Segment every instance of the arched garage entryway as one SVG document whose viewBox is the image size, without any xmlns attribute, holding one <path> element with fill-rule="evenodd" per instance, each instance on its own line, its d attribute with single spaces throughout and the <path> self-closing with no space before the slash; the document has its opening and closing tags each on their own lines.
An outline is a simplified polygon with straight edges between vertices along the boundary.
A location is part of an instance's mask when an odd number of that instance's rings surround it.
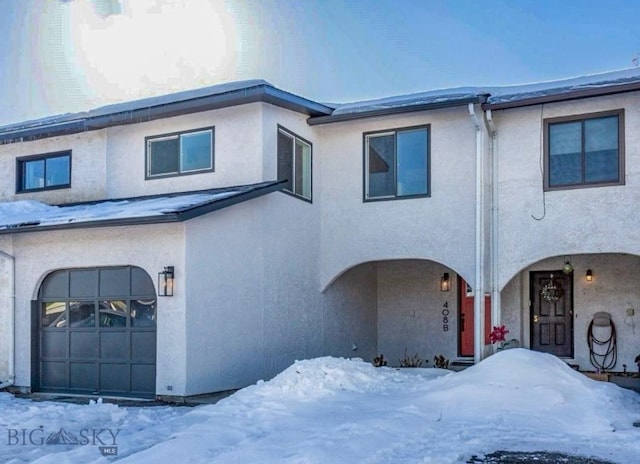
<svg viewBox="0 0 640 464">
<path fill-rule="evenodd" d="M 124 266 L 118 267 L 60 270 L 49 274 L 42 283 L 34 309 L 38 319 L 37 376 L 35 384 L 40 391 L 91 394 L 149 397 L 155 396 L 156 360 L 156 297 L 153 282 L 145 271 L 138 267 Z"/>
</svg>

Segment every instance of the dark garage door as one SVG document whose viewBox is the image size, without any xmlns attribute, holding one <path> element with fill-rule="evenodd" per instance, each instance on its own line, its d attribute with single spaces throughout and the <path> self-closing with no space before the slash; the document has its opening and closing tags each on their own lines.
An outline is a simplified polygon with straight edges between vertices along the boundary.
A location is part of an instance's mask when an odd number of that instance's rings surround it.
<svg viewBox="0 0 640 464">
<path fill-rule="evenodd" d="M 153 397 L 155 393 L 156 361 L 156 302 L 154 285 L 148 274 L 139 267 L 120 267 L 62 270 L 51 273 L 43 281 L 36 306 L 39 316 L 39 383 L 40 391 L 127 396 Z"/>
</svg>

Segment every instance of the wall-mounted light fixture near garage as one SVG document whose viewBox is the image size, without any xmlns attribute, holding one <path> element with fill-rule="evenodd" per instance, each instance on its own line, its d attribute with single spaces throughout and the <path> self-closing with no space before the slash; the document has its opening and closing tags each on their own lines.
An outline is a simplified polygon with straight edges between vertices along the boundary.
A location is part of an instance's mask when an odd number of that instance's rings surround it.
<svg viewBox="0 0 640 464">
<path fill-rule="evenodd" d="M 173 296 L 174 288 L 174 266 L 166 266 L 163 271 L 158 274 L 158 296 Z"/>
<path fill-rule="evenodd" d="M 450 282 L 449 273 L 444 273 L 441 278 L 440 285 L 440 287 L 441 291 L 445 292 L 449 291 L 450 286 Z"/>
<path fill-rule="evenodd" d="M 591 269 L 587 269 L 586 271 L 585 278 L 587 282 L 592 282 L 593 278 L 593 273 Z"/>
</svg>

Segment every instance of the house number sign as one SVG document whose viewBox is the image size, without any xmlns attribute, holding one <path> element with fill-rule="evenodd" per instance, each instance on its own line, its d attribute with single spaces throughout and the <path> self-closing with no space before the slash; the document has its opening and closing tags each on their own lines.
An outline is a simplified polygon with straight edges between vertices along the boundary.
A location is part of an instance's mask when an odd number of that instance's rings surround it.
<svg viewBox="0 0 640 464">
<path fill-rule="evenodd" d="M 443 320 L 442 318 L 443 324 L 443 332 L 447 332 L 449 329 L 449 321 L 448 319 L 450 312 L 448 308 L 448 303 L 446 300 L 443 305 L 442 314 Z"/>
</svg>

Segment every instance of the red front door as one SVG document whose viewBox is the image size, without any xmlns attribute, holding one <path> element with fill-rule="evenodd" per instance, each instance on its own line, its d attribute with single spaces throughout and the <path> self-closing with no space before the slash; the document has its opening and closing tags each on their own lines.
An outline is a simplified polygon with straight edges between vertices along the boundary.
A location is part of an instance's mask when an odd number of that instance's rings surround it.
<svg viewBox="0 0 640 464">
<path fill-rule="evenodd" d="M 459 295 L 459 356 L 464 357 L 470 357 L 474 356 L 474 295 L 472 290 L 465 280 L 459 277 L 458 283 Z M 491 330 L 491 299 L 489 295 L 485 295 L 485 344 L 489 344 L 489 334 Z"/>
</svg>

